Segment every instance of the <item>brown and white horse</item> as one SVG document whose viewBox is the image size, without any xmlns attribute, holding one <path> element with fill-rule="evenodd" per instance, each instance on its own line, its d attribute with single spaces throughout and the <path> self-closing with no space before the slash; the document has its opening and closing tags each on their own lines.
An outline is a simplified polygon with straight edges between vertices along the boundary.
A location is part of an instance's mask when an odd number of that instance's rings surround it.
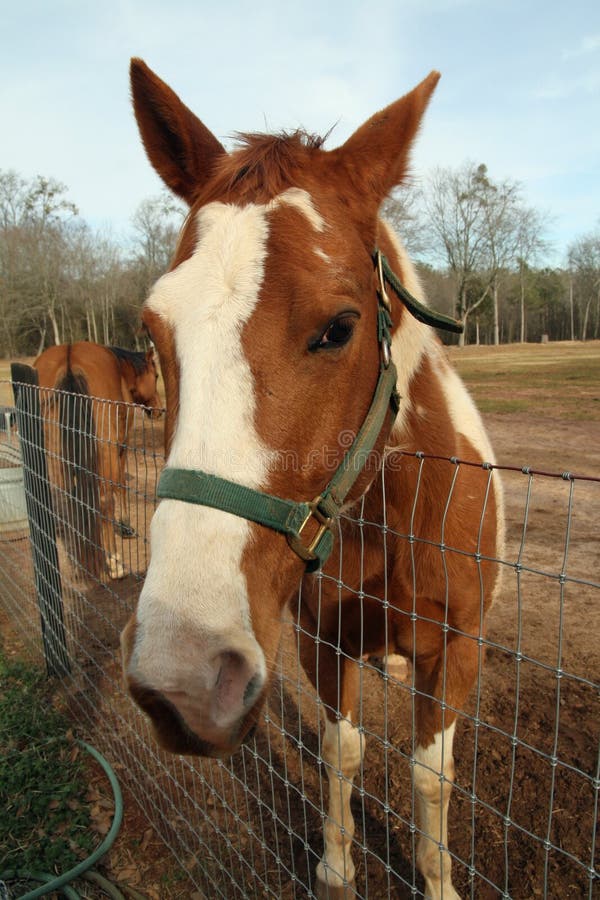
<svg viewBox="0 0 600 900">
<path fill-rule="evenodd" d="M 381 366 L 377 330 L 379 284 L 372 254 L 379 247 L 407 288 L 419 297 L 417 277 L 399 241 L 377 215 L 384 197 L 405 178 L 410 149 L 439 76 L 434 71 L 411 92 L 372 117 L 339 148 L 326 152 L 320 140 L 304 135 L 247 135 L 231 154 L 142 61 L 133 60 L 131 71 L 135 112 L 147 155 L 164 182 L 191 206 L 170 270 L 153 286 L 142 317 L 157 347 L 167 387 L 167 467 L 199 470 L 278 497 L 304 501 L 319 494 L 344 454 L 342 435 L 360 430 L 370 406 Z M 447 810 L 454 770 L 452 746 L 456 717 L 477 677 L 484 617 L 495 588 L 497 544 L 501 530 L 501 498 L 495 477 L 481 467 L 462 467 L 453 485 L 450 465 L 430 459 L 419 481 L 419 502 L 415 504 L 416 466 L 390 467 L 386 475 L 388 540 L 386 559 L 380 537 L 344 525 L 344 581 L 351 589 L 340 597 L 338 584 L 306 574 L 299 617 L 302 662 L 326 709 L 322 750 L 331 781 L 324 854 L 316 874 L 330 892 L 353 880 L 351 789 L 363 755 L 363 736 L 357 727 L 360 654 L 401 654 L 413 660 L 416 692 L 416 746 L 414 776 L 419 815 L 418 863 L 430 898 L 455 898 L 447 845 Z M 280 533 L 222 510 L 165 498 L 159 505 L 152 521 L 151 562 L 136 611 L 123 633 L 124 664 L 130 692 L 151 717 L 158 740 L 171 751 L 220 757 L 234 752 L 257 721 L 276 661 L 284 609 L 295 602 L 304 565 Z M 368 462 L 346 501 L 347 508 L 363 497 L 365 519 L 381 521 L 383 497 L 376 469 L 387 466 L 393 451 L 423 451 L 434 456 L 493 461 L 480 417 L 432 329 L 416 321 L 394 297 L 392 356 L 397 367 L 401 409 L 393 427 L 388 416 Z M 411 529 L 420 536 L 416 544 L 393 536 Z M 338 548 L 324 570 L 338 572 Z M 385 579 L 389 608 L 377 601 Z M 440 540 L 460 553 L 440 552 Z"/>
<path fill-rule="evenodd" d="M 44 418 L 50 477 L 68 506 L 65 516 L 69 548 L 83 570 L 92 576 L 98 576 L 106 569 L 111 578 L 123 578 L 124 568 L 115 540 L 116 498 L 119 503 L 119 529 L 124 536 L 132 536 L 134 532 L 130 525 L 129 496 L 125 483 L 128 434 L 132 416 L 131 404 L 139 404 L 152 416 L 160 415 L 162 403 L 157 392 L 158 373 L 153 349 L 140 352 L 83 341 L 49 347 L 34 361 L 39 383 L 41 390 L 41 411 Z"/>
</svg>

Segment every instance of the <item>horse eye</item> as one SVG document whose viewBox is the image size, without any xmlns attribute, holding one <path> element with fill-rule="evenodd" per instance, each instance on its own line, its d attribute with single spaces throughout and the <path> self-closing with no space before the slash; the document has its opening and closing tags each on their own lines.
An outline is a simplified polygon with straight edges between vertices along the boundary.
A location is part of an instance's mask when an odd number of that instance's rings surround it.
<svg viewBox="0 0 600 900">
<path fill-rule="evenodd" d="M 357 315 L 343 315 L 330 322 L 327 328 L 317 340 L 312 343 L 309 349 L 314 350 L 339 348 L 347 343 L 352 336 L 356 322 Z"/>
</svg>

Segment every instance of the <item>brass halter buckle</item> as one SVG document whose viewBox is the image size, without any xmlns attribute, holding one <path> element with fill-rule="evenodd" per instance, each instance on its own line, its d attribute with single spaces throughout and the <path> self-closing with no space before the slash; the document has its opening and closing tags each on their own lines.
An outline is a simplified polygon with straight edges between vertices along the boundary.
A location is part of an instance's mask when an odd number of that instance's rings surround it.
<svg viewBox="0 0 600 900">
<path fill-rule="evenodd" d="M 290 546 L 304 561 L 311 561 L 317 558 L 315 551 L 325 533 L 330 530 L 335 518 L 326 515 L 319 507 L 322 500 L 322 495 L 320 495 L 308 503 L 309 510 L 298 530 L 296 535 L 288 534 L 287 539 Z M 315 518 L 318 523 L 318 528 L 308 544 L 304 544 L 301 539 L 302 533 L 311 518 Z"/>
</svg>

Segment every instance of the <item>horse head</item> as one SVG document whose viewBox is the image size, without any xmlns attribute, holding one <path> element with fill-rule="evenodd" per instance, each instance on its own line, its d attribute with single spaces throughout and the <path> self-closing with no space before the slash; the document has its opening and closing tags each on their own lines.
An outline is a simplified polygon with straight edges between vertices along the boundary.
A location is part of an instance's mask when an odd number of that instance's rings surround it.
<svg viewBox="0 0 600 900">
<path fill-rule="evenodd" d="M 131 395 L 134 402 L 144 407 L 146 414 L 152 418 L 158 418 L 163 412 L 163 403 L 158 393 L 157 387 L 159 378 L 154 349 L 150 348 L 144 354 L 140 354 L 143 364 L 138 368 L 134 369 L 132 382 L 130 386 Z"/>
<path fill-rule="evenodd" d="M 380 279 L 372 257 L 381 237 L 378 212 L 384 197 L 405 177 L 410 149 L 439 76 L 435 71 L 404 97 L 373 116 L 336 149 L 326 152 L 321 140 L 300 132 L 279 136 L 245 135 L 239 147 L 229 154 L 213 134 L 141 60 L 132 61 L 131 74 L 135 114 L 148 157 L 162 180 L 190 206 L 170 269 L 153 287 L 144 307 L 142 319 L 158 351 L 165 381 L 167 466 L 179 470 L 199 470 L 252 491 L 300 502 L 318 497 L 367 417 L 381 370 L 381 346 L 378 340 Z M 136 612 L 123 632 L 124 666 L 131 694 L 152 719 L 158 739 L 172 751 L 218 756 L 233 752 L 257 720 L 276 663 L 283 609 L 297 590 L 307 564 L 290 546 L 283 533 L 222 509 L 163 498 L 151 523 L 151 560 Z M 350 504 L 370 488 L 393 420 L 386 416 L 365 465 L 344 502 Z M 398 304 L 390 328 L 396 330 L 407 313 Z M 310 521 L 308 540 L 320 523 Z"/>
</svg>

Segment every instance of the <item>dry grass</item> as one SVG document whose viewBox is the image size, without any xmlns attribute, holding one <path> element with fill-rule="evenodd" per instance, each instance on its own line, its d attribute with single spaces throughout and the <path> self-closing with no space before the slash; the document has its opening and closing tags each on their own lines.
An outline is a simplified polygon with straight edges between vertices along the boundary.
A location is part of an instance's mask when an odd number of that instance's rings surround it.
<svg viewBox="0 0 600 900">
<path fill-rule="evenodd" d="M 478 406 L 483 413 L 524 413 L 568 421 L 600 421 L 600 340 L 586 343 L 570 342 L 535 344 L 449 348 L 449 357 L 467 384 Z"/>
<path fill-rule="evenodd" d="M 482 413 L 517 414 L 535 414 L 562 420 L 587 421 L 600 421 L 600 341 L 583 342 L 558 342 L 543 344 L 453 347 L 447 349 L 449 357 L 470 389 Z M 0 361 L 0 405 L 13 405 L 13 397 L 10 382 L 10 360 Z M 33 357 L 17 360 L 31 364 Z M 159 391 L 164 388 L 160 380 Z"/>
</svg>

